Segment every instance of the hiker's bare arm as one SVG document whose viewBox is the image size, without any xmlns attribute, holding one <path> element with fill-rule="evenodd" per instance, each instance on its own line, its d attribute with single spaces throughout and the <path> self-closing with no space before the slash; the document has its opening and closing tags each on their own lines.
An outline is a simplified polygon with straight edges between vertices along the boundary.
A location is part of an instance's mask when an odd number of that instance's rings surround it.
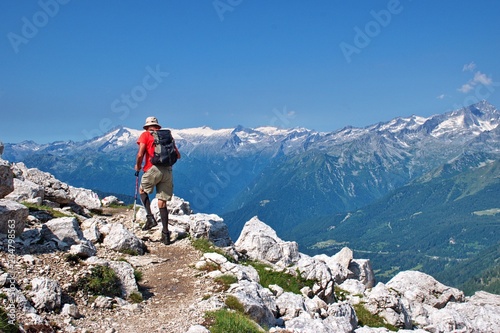
<svg viewBox="0 0 500 333">
<path fill-rule="evenodd" d="M 146 150 L 146 146 L 144 143 L 140 143 L 139 145 L 139 149 L 137 155 L 135 168 L 133 168 L 137 171 L 140 171 L 142 167 L 142 164 Z"/>
</svg>

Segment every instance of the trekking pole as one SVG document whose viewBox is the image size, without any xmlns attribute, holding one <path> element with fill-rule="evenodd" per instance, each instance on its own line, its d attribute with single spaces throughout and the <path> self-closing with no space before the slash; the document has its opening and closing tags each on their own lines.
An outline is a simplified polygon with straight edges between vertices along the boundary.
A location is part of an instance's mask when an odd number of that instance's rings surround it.
<svg viewBox="0 0 500 333">
<path fill-rule="evenodd" d="M 135 183 L 135 192 L 134 197 L 133 214 L 133 230 L 135 229 L 136 213 L 136 204 L 137 200 L 138 190 L 139 171 L 136 171 L 135 174 L 136 178 Z"/>
</svg>

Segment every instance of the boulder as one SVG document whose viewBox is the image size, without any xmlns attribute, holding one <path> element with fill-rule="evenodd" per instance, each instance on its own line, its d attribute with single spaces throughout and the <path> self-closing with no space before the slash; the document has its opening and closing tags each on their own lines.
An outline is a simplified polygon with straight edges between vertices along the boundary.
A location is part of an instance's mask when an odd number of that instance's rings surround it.
<svg viewBox="0 0 500 333">
<path fill-rule="evenodd" d="M 347 248 L 344 248 L 342 251 L 335 255 L 330 257 L 324 254 L 316 255 L 313 258 L 316 260 L 320 260 L 324 262 L 329 268 L 334 279 L 335 283 L 340 284 L 346 280 L 352 272 L 348 270 L 349 263 L 352 259 L 352 251 Z M 350 251 L 350 258 L 343 257 L 339 257 L 338 254 L 344 254 L 349 253 L 344 249 L 348 249 Z"/>
<path fill-rule="evenodd" d="M 348 270 L 353 273 L 348 278 L 359 280 L 367 288 L 372 288 L 375 284 L 375 275 L 372 268 L 370 260 L 366 259 L 354 259 L 349 263 Z"/>
<path fill-rule="evenodd" d="M 79 319 L 81 316 L 80 311 L 79 313 L 78 307 L 74 304 L 64 304 L 63 308 L 62 309 L 61 314 L 75 319 Z"/>
<path fill-rule="evenodd" d="M 325 325 L 330 328 L 330 332 L 353 332 L 358 325 L 358 319 L 355 312 L 354 308 L 348 303 L 336 303 L 328 305 L 328 317 L 324 321 Z"/>
<path fill-rule="evenodd" d="M 97 251 L 97 250 L 93 243 L 89 240 L 83 239 L 79 244 L 73 245 L 70 247 L 70 251 L 69 252 L 78 256 L 82 258 L 86 258 L 91 257 L 96 255 Z"/>
<path fill-rule="evenodd" d="M 106 266 L 112 269 L 116 274 L 120 281 L 121 295 L 123 298 L 127 298 L 133 293 L 138 292 L 138 288 L 134 273 L 134 269 L 130 263 L 123 261 L 112 261 L 96 257 L 91 257 L 86 260 L 86 264 L 95 265 L 99 265 Z"/>
<path fill-rule="evenodd" d="M 345 247 L 335 254 L 335 255 L 331 256 L 331 262 L 335 262 L 340 264 L 344 268 L 348 269 L 350 264 L 353 259 L 353 251 L 347 247 Z"/>
<path fill-rule="evenodd" d="M 76 188 L 58 180 L 50 173 L 41 171 L 35 168 L 28 168 L 22 163 L 16 163 L 12 166 L 15 177 L 22 181 L 29 181 L 43 187 L 44 191 L 44 198 L 62 205 L 68 205 L 75 204 L 90 210 L 95 210 L 101 208 L 101 203 L 96 193 L 90 190 L 81 188 Z"/>
<path fill-rule="evenodd" d="M 411 316 L 408 312 L 408 308 L 401 299 L 397 292 L 389 288 L 382 283 L 379 283 L 369 291 L 364 299 L 366 309 L 371 313 L 379 316 L 385 319 L 385 321 L 392 325 L 397 327 L 410 329 L 412 326 Z"/>
<path fill-rule="evenodd" d="M 144 242 L 127 229 L 121 224 L 117 223 L 112 224 L 108 234 L 104 237 L 103 245 L 112 250 L 123 252 L 132 251 L 142 255 L 145 253 L 145 246 Z"/>
<path fill-rule="evenodd" d="M 310 280 L 316 281 L 313 287 L 313 293 L 318 296 L 327 303 L 331 303 L 335 301 L 334 290 L 334 281 L 330 270 L 326 263 L 321 260 L 317 260 L 305 254 L 300 254 L 300 259 L 295 265 L 288 268 L 290 274 L 294 274 L 298 270 L 303 278 Z"/>
<path fill-rule="evenodd" d="M 217 215 L 213 214 L 193 214 L 189 216 L 189 232 L 193 238 L 197 239 L 200 238 L 205 238 L 211 241 L 215 245 L 219 247 L 225 247 L 229 246 L 233 244 L 231 238 L 230 238 L 228 229 L 222 218 Z"/>
<path fill-rule="evenodd" d="M 212 264 L 217 266 L 221 274 L 227 275 L 231 275 L 235 277 L 240 281 L 243 280 L 247 280 L 256 282 L 260 282 L 258 272 L 251 266 L 247 266 L 233 263 L 228 261 L 225 257 L 220 254 L 216 253 L 205 253 L 203 256 L 205 264 L 201 266 L 205 266 L 207 264 Z"/>
<path fill-rule="evenodd" d="M 74 217 L 61 217 L 49 221 L 42 225 L 41 234 L 42 238 L 48 241 L 57 241 L 58 247 L 62 250 L 67 250 L 73 245 L 79 244 L 84 238 L 83 233 L 79 225 L 78 220 Z"/>
<path fill-rule="evenodd" d="M 31 283 L 32 288 L 31 293 L 31 299 L 33 303 L 35 308 L 41 310 L 52 311 L 60 309 L 61 305 L 62 289 L 57 281 L 46 278 L 34 278 Z"/>
<path fill-rule="evenodd" d="M 421 303 L 429 305 L 438 309 L 445 307 L 450 302 L 465 302 L 465 297 L 463 292 L 455 288 L 449 287 L 439 282 L 429 275 L 418 271 L 403 271 L 394 276 L 385 286 L 396 291 L 411 302 Z"/>
<path fill-rule="evenodd" d="M 189 202 L 186 201 L 174 195 L 172 198 L 172 200 L 167 202 L 167 206 L 170 213 L 174 215 L 189 215 L 193 213 L 193 212 L 190 206 Z"/>
<path fill-rule="evenodd" d="M 23 293 L 19 290 L 17 288 L 9 287 L 8 289 L 4 287 L 3 292 L 7 295 L 8 295 L 9 302 L 11 302 L 16 305 L 16 308 L 23 312 L 25 314 L 36 314 L 36 310 L 31 304 Z"/>
<path fill-rule="evenodd" d="M 465 317 L 455 310 L 447 308 L 443 308 L 438 310 L 434 309 L 429 312 L 428 318 L 429 324 L 422 327 L 425 331 L 432 332 L 448 333 L 463 332 L 475 332 L 476 330 L 473 327 L 472 323 Z M 478 332 L 485 333 L 485 331 L 477 331 Z"/>
<path fill-rule="evenodd" d="M 333 331 L 328 327 L 325 324 L 320 318 L 312 318 L 309 314 L 305 313 L 300 316 L 287 321 L 285 323 L 286 332 L 314 333 L 332 333 L 330 332 L 342 333 L 342 331 Z"/>
<path fill-rule="evenodd" d="M 261 261 L 282 267 L 286 267 L 297 262 L 300 257 L 298 250 L 298 244 L 295 242 L 286 242 L 280 239 L 274 230 L 254 216 L 252 219 L 245 223 L 239 238 L 235 243 L 236 250 L 247 255 L 252 259 Z"/>
<path fill-rule="evenodd" d="M 90 210 L 99 210 L 101 207 L 101 202 L 99 199 L 98 195 L 94 192 L 90 190 L 82 188 L 77 188 L 69 185 L 69 196 L 73 202 L 82 207 L 86 208 Z"/>
<path fill-rule="evenodd" d="M 276 304 L 278 311 L 278 316 L 284 320 L 290 320 L 299 316 L 304 312 L 307 312 L 304 297 L 300 295 L 289 292 L 285 292 L 276 298 Z"/>
<path fill-rule="evenodd" d="M 13 200 L 19 202 L 27 202 L 36 204 L 41 205 L 44 199 L 44 188 L 40 185 L 34 183 L 28 180 L 21 180 L 17 178 L 14 178 L 14 191 L 5 197 L 8 199 Z"/>
<path fill-rule="evenodd" d="M 139 291 L 135 277 L 134 273 L 134 269 L 129 263 L 122 261 L 109 261 L 109 267 L 113 269 L 117 275 L 120 280 L 121 286 L 122 297 L 127 298 L 133 293 L 138 293 Z"/>
<path fill-rule="evenodd" d="M 245 313 L 251 318 L 262 326 L 273 327 L 276 322 L 275 316 L 277 313 L 277 308 L 274 296 L 270 290 L 261 286 L 261 285 L 255 282 L 246 280 L 242 280 L 237 284 L 230 287 L 228 294 L 237 298 L 239 302 L 243 305 Z"/>
<path fill-rule="evenodd" d="M 453 310 L 460 314 L 464 321 L 470 323 L 470 329 L 478 332 L 489 333 L 497 332 L 500 325 L 500 295 L 492 294 L 483 291 L 479 291 L 469 298 L 463 303 L 458 303 L 452 302 L 448 303 L 445 309 Z"/>
<path fill-rule="evenodd" d="M 116 196 L 105 196 L 101 201 L 103 207 L 108 207 L 112 205 L 123 205 L 124 203 L 124 202 L 119 200 Z"/>
<path fill-rule="evenodd" d="M 188 202 L 174 196 L 172 200 L 166 203 L 169 211 L 169 224 L 175 232 L 179 234 L 188 233 L 195 239 L 204 238 L 209 240 L 217 246 L 222 247 L 231 246 L 233 243 L 229 235 L 228 229 L 222 218 L 215 214 L 193 214 Z M 161 229 L 162 222 L 158 206 L 158 201 L 156 198 L 151 201 L 151 210 Z M 145 220 L 145 210 L 141 208 L 137 214 L 137 220 Z"/>
<path fill-rule="evenodd" d="M 13 177 L 13 172 L 12 172 L 10 164 L 6 161 L 0 158 L 0 199 L 3 198 L 14 190 Z"/>
<path fill-rule="evenodd" d="M 14 201 L 9 200 L 5 199 L 0 199 L 0 234 L 11 234 L 13 229 L 16 236 L 20 236 L 23 232 L 25 227 L 25 223 L 29 213 L 29 211 L 27 207 Z"/>
</svg>

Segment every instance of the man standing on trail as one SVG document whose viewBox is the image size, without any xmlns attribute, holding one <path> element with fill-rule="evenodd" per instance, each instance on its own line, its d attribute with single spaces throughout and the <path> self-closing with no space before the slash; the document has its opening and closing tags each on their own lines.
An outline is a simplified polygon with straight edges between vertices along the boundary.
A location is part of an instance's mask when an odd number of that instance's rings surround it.
<svg viewBox="0 0 500 333">
<path fill-rule="evenodd" d="M 139 191 L 141 200 L 145 208 L 147 216 L 147 220 L 142 230 L 149 230 L 158 224 L 151 211 L 149 195 L 156 187 L 156 197 L 158 200 L 158 206 L 163 227 L 162 234 L 162 242 L 168 246 L 170 243 L 170 233 L 168 230 L 168 216 L 167 201 L 171 201 L 173 194 L 173 189 L 172 166 L 164 165 L 154 165 L 151 160 L 155 152 L 155 138 L 152 132 L 160 130 L 161 128 L 156 117 L 147 117 L 143 127 L 144 131 L 137 140 L 137 144 L 139 145 L 135 168 L 137 177 L 142 168 L 144 172 L 142 177 Z M 173 142 L 177 158 L 180 158 L 180 154 L 175 146 L 175 142 Z"/>
</svg>

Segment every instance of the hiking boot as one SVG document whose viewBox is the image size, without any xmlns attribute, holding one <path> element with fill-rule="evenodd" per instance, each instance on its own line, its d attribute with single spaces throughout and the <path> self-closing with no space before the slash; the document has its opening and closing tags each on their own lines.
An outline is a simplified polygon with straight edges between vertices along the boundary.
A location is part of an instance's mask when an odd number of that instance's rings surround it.
<svg viewBox="0 0 500 333">
<path fill-rule="evenodd" d="M 168 230 L 166 234 L 162 232 L 161 241 L 162 243 L 166 245 L 170 245 L 171 243 L 170 238 L 171 234 Z"/>
<path fill-rule="evenodd" d="M 158 224 L 153 215 L 147 215 L 147 219 L 146 223 L 142 229 L 144 231 L 149 230 L 154 227 Z"/>
</svg>

